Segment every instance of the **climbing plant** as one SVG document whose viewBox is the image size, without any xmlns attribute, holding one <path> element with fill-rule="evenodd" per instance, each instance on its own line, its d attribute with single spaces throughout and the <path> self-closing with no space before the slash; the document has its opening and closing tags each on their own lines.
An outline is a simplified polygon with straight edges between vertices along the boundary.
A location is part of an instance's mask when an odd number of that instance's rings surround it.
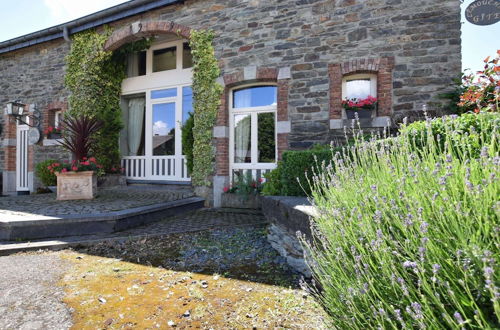
<svg viewBox="0 0 500 330">
<path fill-rule="evenodd" d="M 104 50 L 104 44 L 113 31 L 106 27 L 103 32 L 99 33 L 94 30 L 85 31 L 74 35 L 71 46 L 71 50 L 66 58 L 67 64 L 67 71 L 64 82 L 70 91 L 68 116 L 74 116 L 85 115 L 99 120 L 104 124 L 98 132 L 96 142 L 92 150 L 99 163 L 108 171 L 119 165 L 120 160 L 119 143 L 119 135 L 123 126 L 121 117 L 120 98 L 122 81 L 125 77 L 125 58 L 128 53 L 149 47 L 151 40 L 145 39 L 125 46 L 114 52 Z"/>
<path fill-rule="evenodd" d="M 193 153 L 193 170 L 191 174 L 192 181 L 195 186 L 211 186 L 210 178 L 213 174 L 215 153 L 212 143 L 213 137 L 213 131 L 223 89 L 216 81 L 220 74 L 218 64 L 213 46 L 214 32 L 207 30 L 193 30 L 191 33 L 190 44 L 193 60 L 193 81 L 192 85 L 194 102 Z"/>
</svg>

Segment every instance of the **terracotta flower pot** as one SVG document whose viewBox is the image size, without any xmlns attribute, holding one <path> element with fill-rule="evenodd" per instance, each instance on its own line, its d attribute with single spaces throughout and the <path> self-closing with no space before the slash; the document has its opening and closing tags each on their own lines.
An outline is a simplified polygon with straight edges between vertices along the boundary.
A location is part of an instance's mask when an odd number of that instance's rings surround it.
<svg viewBox="0 0 500 330">
<path fill-rule="evenodd" d="M 64 172 L 56 173 L 57 179 L 57 200 L 75 200 L 92 199 L 96 196 L 97 190 L 97 178 L 93 171 L 87 171 L 75 172 L 71 171 L 69 172 Z"/>
</svg>

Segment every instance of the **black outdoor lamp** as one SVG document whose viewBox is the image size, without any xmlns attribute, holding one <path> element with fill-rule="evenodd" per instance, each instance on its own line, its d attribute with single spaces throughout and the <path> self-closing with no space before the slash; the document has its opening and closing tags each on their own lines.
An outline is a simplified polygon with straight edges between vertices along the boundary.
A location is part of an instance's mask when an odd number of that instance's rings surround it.
<svg viewBox="0 0 500 330">
<path fill-rule="evenodd" d="M 7 111 L 7 114 L 15 118 L 19 123 L 33 127 L 38 127 L 40 123 L 40 114 L 35 104 L 32 114 L 26 112 L 27 105 L 22 103 L 18 100 L 11 102 L 7 103 L 6 107 Z M 22 118 L 30 118 L 29 123 Z"/>
</svg>

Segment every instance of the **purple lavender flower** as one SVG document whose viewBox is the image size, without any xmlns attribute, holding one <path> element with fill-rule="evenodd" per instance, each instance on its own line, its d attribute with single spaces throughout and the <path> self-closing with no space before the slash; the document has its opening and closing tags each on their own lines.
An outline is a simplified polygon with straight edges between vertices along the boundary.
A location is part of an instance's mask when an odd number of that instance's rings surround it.
<svg viewBox="0 0 500 330">
<path fill-rule="evenodd" d="M 403 264 L 404 267 L 407 268 L 415 268 L 417 267 L 417 263 L 415 262 L 409 261 L 405 261 Z"/>
<path fill-rule="evenodd" d="M 464 324 L 464 321 L 460 313 L 458 311 L 454 313 L 454 316 L 457 321 L 458 322 L 460 326 Z"/>
<path fill-rule="evenodd" d="M 429 225 L 427 222 L 422 222 L 420 226 L 420 231 L 423 233 L 427 233 Z"/>
</svg>

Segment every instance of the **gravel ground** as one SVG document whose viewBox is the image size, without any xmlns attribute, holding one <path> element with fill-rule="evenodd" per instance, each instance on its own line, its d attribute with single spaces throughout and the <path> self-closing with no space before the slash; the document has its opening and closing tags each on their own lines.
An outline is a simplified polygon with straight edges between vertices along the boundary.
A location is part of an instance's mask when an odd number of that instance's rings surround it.
<svg viewBox="0 0 500 330">
<path fill-rule="evenodd" d="M 62 301 L 64 290 L 56 285 L 68 264 L 55 253 L 36 253 L 4 257 L 0 257 L 0 329 L 68 329 L 72 323 L 69 309 Z"/>
</svg>

